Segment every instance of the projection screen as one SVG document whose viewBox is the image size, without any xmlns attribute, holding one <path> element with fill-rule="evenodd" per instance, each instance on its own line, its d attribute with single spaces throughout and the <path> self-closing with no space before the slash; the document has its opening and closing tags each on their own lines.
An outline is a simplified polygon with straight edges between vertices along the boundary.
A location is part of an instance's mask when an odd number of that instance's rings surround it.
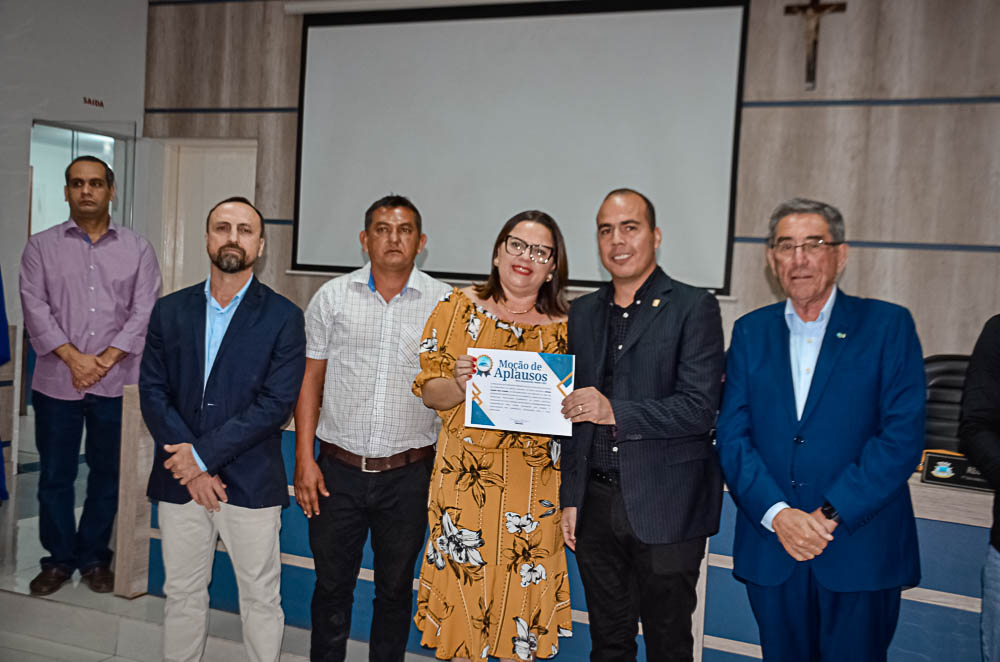
<svg viewBox="0 0 1000 662">
<path fill-rule="evenodd" d="M 365 263 L 358 239 L 365 210 L 373 201 L 391 192 L 408 196 L 422 212 L 428 244 L 417 265 L 442 279 L 482 279 L 489 270 L 493 239 L 506 219 L 525 209 L 545 210 L 557 220 L 567 241 L 570 277 L 576 285 L 593 285 L 608 278 L 597 253 L 595 213 L 605 193 L 620 186 L 640 190 L 654 202 L 663 238 L 658 261 L 673 278 L 728 292 L 745 14 L 745 3 L 700 3 L 694 8 L 621 9 L 625 4 L 558 3 L 373 12 L 306 16 L 304 26 L 293 270 L 347 271 Z"/>
</svg>

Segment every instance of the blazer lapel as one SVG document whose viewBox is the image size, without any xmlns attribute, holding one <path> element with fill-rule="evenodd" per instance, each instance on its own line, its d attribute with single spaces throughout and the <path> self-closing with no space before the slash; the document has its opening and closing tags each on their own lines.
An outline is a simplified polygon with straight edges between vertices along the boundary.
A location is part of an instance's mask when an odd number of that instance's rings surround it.
<svg viewBox="0 0 1000 662">
<path fill-rule="evenodd" d="M 594 352 L 595 368 L 594 374 L 595 386 L 599 387 L 603 378 L 607 354 L 609 303 L 613 294 L 610 285 L 606 285 L 595 300 L 595 309 L 589 317 L 593 325 L 593 343 L 590 350 Z"/>
<path fill-rule="evenodd" d="M 258 281 L 255 276 L 244 297 L 237 308 L 222 340 L 212 368 L 213 373 L 229 349 L 238 343 L 238 337 L 243 329 L 249 326 L 256 318 L 259 312 L 262 292 Z M 204 357 L 204 348 L 201 353 Z"/>
<path fill-rule="evenodd" d="M 640 305 L 641 311 L 636 319 L 630 327 L 622 348 L 616 355 L 619 359 L 640 339 L 658 315 L 669 306 L 670 293 L 672 289 L 672 282 L 668 276 L 657 267 L 655 279 L 651 284 Z"/>
<path fill-rule="evenodd" d="M 852 318 L 849 301 L 846 295 L 838 291 L 837 298 L 834 304 L 830 321 L 827 326 L 824 337 L 800 423 L 804 423 L 816 407 L 836 366 L 837 361 L 847 343 L 848 332 Z"/>
<path fill-rule="evenodd" d="M 784 307 L 779 305 L 776 309 L 775 319 L 771 327 L 771 337 L 768 342 L 773 346 L 778 348 L 778 358 L 777 367 L 781 401 L 792 421 L 797 421 L 797 416 L 790 353 L 790 334 L 784 314 Z"/>
<path fill-rule="evenodd" d="M 204 294 L 204 282 L 196 288 L 192 288 L 190 305 L 192 310 L 192 319 L 191 324 L 183 325 L 188 328 L 192 338 L 191 344 L 195 347 L 196 365 L 196 371 L 200 378 L 199 384 L 204 384 L 205 380 L 204 370 L 205 366 L 205 336 L 206 314 L 206 300 Z"/>
</svg>

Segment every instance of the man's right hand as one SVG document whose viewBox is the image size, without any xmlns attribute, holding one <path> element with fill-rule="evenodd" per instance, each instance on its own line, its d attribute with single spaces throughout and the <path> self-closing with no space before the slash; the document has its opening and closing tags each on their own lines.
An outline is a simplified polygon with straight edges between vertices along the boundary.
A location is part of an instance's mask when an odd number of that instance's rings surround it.
<svg viewBox="0 0 1000 662">
<path fill-rule="evenodd" d="M 56 354 L 67 365 L 70 370 L 74 388 L 81 391 L 92 386 L 102 379 L 109 370 L 101 364 L 96 355 L 82 353 L 71 345 L 67 344 L 57 348 Z"/>
<path fill-rule="evenodd" d="M 776 514 L 772 522 L 772 526 L 786 552 L 797 561 L 803 561 L 810 560 L 821 554 L 828 542 L 832 541 L 833 537 L 822 524 L 809 514 L 801 510 L 792 508 L 785 508 Z"/>
<path fill-rule="evenodd" d="M 187 483 L 186 487 L 194 501 L 208 510 L 216 512 L 220 510 L 219 502 L 227 503 L 228 499 L 225 490 L 226 486 L 218 476 L 211 476 L 207 472 L 203 472 Z"/>
<path fill-rule="evenodd" d="M 561 528 L 565 544 L 568 548 L 575 552 L 576 540 L 576 533 L 575 535 L 577 516 L 577 507 L 564 507 L 561 512 Z"/>
<path fill-rule="evenodd" d="M 294 473 L 294 488 L 296 501 L 302 509 L 307 518 L 320 514 L 319 507 L 318 493 L 325 497 L 331 496 L 325 485 L 321 469 L 313 458 L 297 458 Z"/>
</svg>

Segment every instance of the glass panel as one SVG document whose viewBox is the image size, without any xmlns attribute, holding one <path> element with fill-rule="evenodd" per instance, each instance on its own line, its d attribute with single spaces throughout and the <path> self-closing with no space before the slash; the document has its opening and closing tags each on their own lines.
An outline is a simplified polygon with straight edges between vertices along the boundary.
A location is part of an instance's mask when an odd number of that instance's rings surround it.
<svg viewBox="0 0 1000 662">
<path fill-rule="evenodd" d="M 111 214 L 113 222 L 122 224 L 124 205 L 120 204 L 118 187 L 122 174 L 116 164 L 116 143 L 126 143 L 109 136 L 36 123 L 32 126 L 30 157 L 30 163 L 32 171 L 30 223 L 30 232 L 34 234 L 59 224 L 68 219 L 68 208 L 64 193 L 66 167 L 76 156 L 91 155 L 106 161 L 116 175 L 116 197 L 112 205 Z M 123 152 L 120 145 L 118 151 Z"/>
</svg>

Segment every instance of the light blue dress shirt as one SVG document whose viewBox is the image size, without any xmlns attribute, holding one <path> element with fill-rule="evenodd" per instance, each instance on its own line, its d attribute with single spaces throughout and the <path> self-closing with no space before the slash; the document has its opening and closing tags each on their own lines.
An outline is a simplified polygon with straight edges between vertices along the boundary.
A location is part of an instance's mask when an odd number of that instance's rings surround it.
<svg viewBox="0 0 1000 662">
<path fill-rule="evenodd" d="M 801 420 L 823 340 L 837 293 L 837 287 L 833 286 L 831 293 L 815 321 L 805 322 L 798 316 L 790 299 L 786 299 L 785 318 L 789 331 L 789 343 L 792 377 L 797 416 Z M 773 531 L 772 523 L 775 515 L 789 506 L 785 501 L 774 504 L 764 515 L 760 523 L 767 529 Z"/>
<path fill-rule="evenodd" d="M 253 279 L 252 273 L 246 283 L 227 306 L 223 307 L 215 300 L 211 293 L 210 278 L 206 279 L 204 288 L 206 303 L 205 352 L 205 358 L 203 384 L 203 392 L 206 385 L 223 339 L 234 315 Z M 207 471 L 206 465 L 192 446 L 192 452 L 195 460 L 202 471 Z"/>
</svg>

